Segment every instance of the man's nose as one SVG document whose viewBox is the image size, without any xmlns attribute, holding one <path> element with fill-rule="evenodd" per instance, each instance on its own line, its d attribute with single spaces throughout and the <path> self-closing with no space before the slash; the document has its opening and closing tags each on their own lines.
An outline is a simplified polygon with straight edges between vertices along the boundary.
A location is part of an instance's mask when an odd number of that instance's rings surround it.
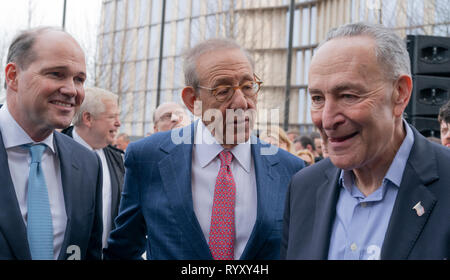
<svg viewBox="0 0 450 280">
<path fill-rule="evenodd" d="M 60 93 L 73 97 L 77 95 L 77 90 L 74 81 L 71 79 L 66 79 L 65 81 L 64 79 L 64 84 L 59 88 Z"/>
<path fill-rule="evenodd" d="M 345 121 L 345 119 L 341 113 L 340 106 L 331 98 L 330 98 L 326 100 L 325 101 L 322 111 L 322 127 L 326 130 L 334 130 L 341 124 Z"/>
<path fill-rule="evenodd" d="M 171 122 L 178 122 L 182 119 L 181 118 L 178 114 L 172 113 L 171 118 Z"/>
<path fill-rule="evenodd" d="M 248 105 L 248 101 L 244 94 L 240 88 L 236 89 L 232 97 L 232 101 L 230 107 L 232 109 L 244 109 L 244 110 L 248 109 L 249 103 Z"/>
</svg>

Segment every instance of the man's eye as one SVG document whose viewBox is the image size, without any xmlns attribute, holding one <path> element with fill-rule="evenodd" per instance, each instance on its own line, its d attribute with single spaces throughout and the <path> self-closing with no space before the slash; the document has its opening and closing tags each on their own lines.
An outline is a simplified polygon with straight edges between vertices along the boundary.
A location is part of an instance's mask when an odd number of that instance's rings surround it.
<svg viewBox="0 0 450 280">
<path fill-rule="evenodd" d="M 252 83 L 248 83 L 250 84 L 246 84 L 242 86 L 242 89 L 245 91 L 249 91 L 253 90 L 254 87 Z"/>
<path fill-rule="evenodd" d="M 80 83 L 84 83 L 85 82 L 85 78 L 81 77 L 76 77 L 75 80 L 76 81 Z"/>
<path fill-rule="evenodd" d="M 224 88 L 219 88 L 216 90 L 216 94 L 219 95 L 226 95 L 230 92 L 230 88 L 228 87 L 222 87 Z"/>
<path fill-rule="evenodd" d="M 312 102 L 318 104 L 318 103 L 322 103 L 324 100 L 325 99 L 321 96 L 315 95 L 317 96 L 311 96 L 311 98 Z"/>
<path fill-rule="evenodd" d="M 358 97 L 354 96 L 356 95 L 346 94 L 341 95 L 346 99 L 355 99 Z"/>
<path fill-rule="evenodd" d="M 54 77 L 59 78 L 63 77 L 63 74 L 60 72 L 49 72 L 48 75 Z"/>
</svg>

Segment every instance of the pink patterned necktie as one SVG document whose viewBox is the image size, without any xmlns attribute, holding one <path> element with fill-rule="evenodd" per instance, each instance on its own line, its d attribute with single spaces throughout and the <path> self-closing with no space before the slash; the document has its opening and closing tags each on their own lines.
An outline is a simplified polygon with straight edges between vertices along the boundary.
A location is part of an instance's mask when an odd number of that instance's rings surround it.
<svg viewBox="0 0 450 280">
<path fill-rule="evenodd" d="M 235 183 L 230 166 L 233 156 L 231 152 L 223 150 L 219 155 L 221 163 L 220 169 L 216 181 L 213 204 L 209 240 L 209 247 L 212 255 L 215 260 L 234 260 L 235 224 L 235 204 L 236 188 Z"/>
</svg>

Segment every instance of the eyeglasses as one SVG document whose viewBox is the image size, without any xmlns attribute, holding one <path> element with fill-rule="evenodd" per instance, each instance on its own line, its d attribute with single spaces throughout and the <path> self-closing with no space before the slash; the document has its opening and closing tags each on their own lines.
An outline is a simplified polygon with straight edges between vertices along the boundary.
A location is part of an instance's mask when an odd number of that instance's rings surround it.
<svg viewBox="0 0 450 280">
<path fill-rule="evenodd" d="M 248 81 L 243 84 L 239 86 L 233 87 L 235 86 L 229 86 L 221 85 L 217 87 L 213 88 L 209 88 L 201 86 L 197 87 L 207 90 L 209 90 L 211 94 L 215 97 L 218 102 L 224 102 L 230 100 L 234 94 L 237 89 L 239 89 L 243 92 L 244 96 L 248 98 L 252 98 L 256 96 L 260 90 L 262 82 L 256 74 L 252 74 L 254 75 L 254 81 Z"/>
</svg>

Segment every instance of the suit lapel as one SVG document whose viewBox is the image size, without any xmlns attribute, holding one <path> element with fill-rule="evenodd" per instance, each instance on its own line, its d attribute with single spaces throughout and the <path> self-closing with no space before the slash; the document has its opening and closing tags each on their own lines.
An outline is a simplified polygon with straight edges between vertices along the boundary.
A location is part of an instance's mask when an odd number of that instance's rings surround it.
<svg viewBox="0 0 450 280">
<path fill-rule="evenodd" d="M 160 149 L 168 155 L 161 160 L 158 164 L 163 186 L 175 217 L 179 226 L 188 240 L 189 245 L 197 255 L 199 259 L 212 259 L 209 248 L 193 209 L 193 203 L 191 183 L 192 157 L 192 148 L 193 148 L 195 121 L 189 128 L 191 132 L 190 138 L 191 140 L 190 144 L 181 144 L 175 145 L 170 137 L 167 138 L 167 141 L 161 144 Z M 188 128 L 185 128 L 184 134 Z"/>
<path fill-rule="evenodd" d="M 429 217 L 437 201 L 436 197 L 426 187 L 439 178 L 436 159 L 432 149 L 427 141 L 413 128 L 415 141 L 403 175 L 403 177 L 389 223 L 381 253 L 381 259 L 407 259 L 414 245 Z M 413 208 L 419 201 L 426 212 L 420 217 Z"/>
<path fill-rule="evenodd" d="M 9 245 L 17 259 L 27 260 L 31 259 L 27 238 L 26 227 L 23 221 L 14 186 L 11 177 L 7 157 L 7 155 L 2 138 L 1 133 L 0 134 L 0 176 L 1 180 L 0 187 L 0 203 L 2 210 L 0 213 L 0 230 L 8 241 Z"/>
<path fill-rule="evenodd" d="M 241 260 L 250 259 L 254 259 L 256 254 L 263 245 L 272 232 L 272 227 L 276 225 L 276 208 L 280 205 L 284 205 L 282 201 L 283 194 L 279 192 L 279 188 L 275 187 L 279 185 L 280 178 L 278 172 L 275 172 L 274 167 L 280 162 L 277 156 L 262 156 L 260 152 L 262 147 L 259 139 L 254 138 L 252 143 L 257 142 L 251 145 L 251 152 L 254 163 L 257 189 L 257 215 L 254 227 L 241 257 Z"/>
<path fill-rule="evenodd" d="M 61 179 L 63 191 L 65 206 L 67 217 L 67 223 L 65 231 L 65 234 L 60 253 L 58 259 L 63 259 L 66 254 L 65 250 L 70 244 L 72 229 L 74 227 L 72 218 L 77 213 L 77 207 L 73 207 L 76 203 L 74 199 L 78 198 L 77 191 L 77 186 L 80 185 L 80 180 L 81 176 L 79 166 L 77 162 L 77 157 L 73 157 L 71 150 L 64 141 L 59 133 L 55 132 L 55 144 L 60 162 L 61 174 Z"/>
<path fill-rule="evenodd" d="M 315 214 L 314 225 L 312 231 L 312 240 L 308 256 L 311 256 L 311 259 L 327 259 L 333 223 L 336 215 L 336 206 L 339 195 L 339 189 L 338 180 L 341 170 L 335 167 L 330 162 L 328 168 L 324 170 L 326 179 L 324 183 L 317 187 L 314 216 Z"/>
</svg>

